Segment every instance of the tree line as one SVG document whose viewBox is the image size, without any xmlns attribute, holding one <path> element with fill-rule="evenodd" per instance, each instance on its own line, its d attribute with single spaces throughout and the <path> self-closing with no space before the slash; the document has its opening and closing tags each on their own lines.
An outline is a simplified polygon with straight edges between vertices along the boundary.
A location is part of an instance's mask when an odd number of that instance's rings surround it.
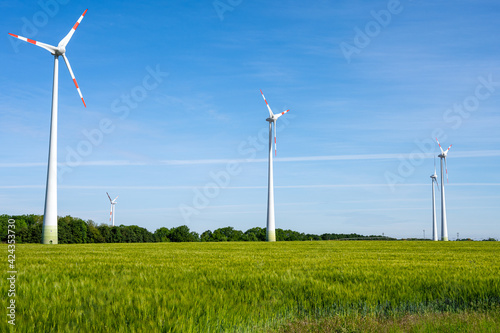
<svg viewBox="0 0 500 333">
<path fill-rule="evenodd" d="M 258 227 L 252 228 L 244 232 L 230 227 L 219 228 L 213 231 L 207 230 L 200 235 L 196 232 L 190 230 L 188 226 L 184 225 L 172 228 L 162 227 L 151 233 L 145 228 L 134 225 L 128 226 L 122 225 L 113 227 L 106 224 L 97 225 L 94 221 L 90 220 L 85 221 L 79 218 L 67 216 L 58 218 L 58 244 L 106 243 L 138 243 L 161 242 L 220 242 L 243 241 L 266 241 L 266 229 Z M 7 227 L 9 219 L 15 219 L 15 235 L 16 243 L 40 243 L 42 237 L 43 215 L 25 215 L 13 216 L 0 214 L 0 240 L 5 243 L 7 239 Z M 276 241 L 334 240 L 343 239 L 391 239 L 383 236 L 365 236 L 357 234 L 342 234 L 326 233 L 321 235 L 307 234 L 291 230 L 276 229 Z"/>
</svg>

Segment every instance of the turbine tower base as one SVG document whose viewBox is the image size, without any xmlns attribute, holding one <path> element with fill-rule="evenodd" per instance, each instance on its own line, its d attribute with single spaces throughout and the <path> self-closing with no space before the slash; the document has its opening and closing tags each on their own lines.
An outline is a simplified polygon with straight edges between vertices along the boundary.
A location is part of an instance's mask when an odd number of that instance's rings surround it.
<svg viewBox="0 0 500 333">
<path fill-rule="evenodd" d="M 57 226 L 43 226 L 42 239 L 42 244 L 58 244 L 58 233 Z"/>
<path fill-rule="evenodd" d="M 268 230 L 267 233 L 267 241 L 270 242 L 274 242 L 276 241 L 275 230 Z"/>
</svg>

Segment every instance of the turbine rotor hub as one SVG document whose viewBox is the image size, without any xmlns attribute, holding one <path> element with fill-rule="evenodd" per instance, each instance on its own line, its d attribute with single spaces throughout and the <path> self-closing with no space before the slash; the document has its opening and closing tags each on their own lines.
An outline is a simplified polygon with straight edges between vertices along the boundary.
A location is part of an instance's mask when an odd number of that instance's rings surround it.
<svg viewBox="0 0 500 333">
<path fill-rule="evenodd" d="M 59 56 L 64 54 L 66 51 L 65 47 L 63 46 L 58 46 L 55 52 L 55 55 Z"/>
</svg>

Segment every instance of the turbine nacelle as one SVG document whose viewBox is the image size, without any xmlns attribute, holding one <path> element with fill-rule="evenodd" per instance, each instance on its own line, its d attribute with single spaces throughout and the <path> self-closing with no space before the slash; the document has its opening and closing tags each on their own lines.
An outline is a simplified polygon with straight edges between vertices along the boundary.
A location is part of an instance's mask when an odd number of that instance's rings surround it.
<svg viewBox="0 0 500 333">
<path fill-rule="evenodd" d="M 37 43 L 35 45 L 39 46 L 49 51 L 52 55 L 57 56 L 62 56 L 65 54 L 66 50 L 65 46 L 62 46 L 60 45 L 56 47 L 51 45 L 39 42 L 35 42 Z"/>
<path fill-rule="evenodd" d="M 435 183 L 436 187 L 438 190 L 439 192 L 439 188 L 438 177 L 436 173 L 436 171 L 434 174 L 430 176 L 433 187 Z"/>
<path fill-rule="evenodd" d="M 51 54 L 55 55 L 59 56 L 64 54 L 66 51 L 66 50 L 65 46 L 58 46 L 55 51 L 55 54 L 53 53 Z"/>
<path fill-rule="evenodd" d="M 266 121 L 271 122 L 276 122 L 277 119 L 286 113 L 290 111 L 288 110 L 286 110 L 278 114 L 272 114 L 268 119 L 267 117 Z"/>
</svg>

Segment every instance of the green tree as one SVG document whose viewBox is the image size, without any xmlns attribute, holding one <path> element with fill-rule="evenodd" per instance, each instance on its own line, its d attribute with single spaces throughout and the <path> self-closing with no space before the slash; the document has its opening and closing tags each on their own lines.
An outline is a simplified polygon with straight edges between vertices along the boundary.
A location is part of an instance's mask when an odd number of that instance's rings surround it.
<svg viewBox="0 0 500 333">
<path fill-rule="evenodd" d="M 92 220 L 88 220 L 87 223 L 87 237 L 88 243 L 101 243 L 106 242 L 104 238 L 101 234 L 96 223 Z"/>
<path fill-rule="evenodd" d="M 201 234 L 200 239 L 201 242 L 208 242 L 212 241 L 212 234 L 211 230 L 207 230 Z"/>
<path fill-rule="evenodd" d="M 30 225 L 28 228 L 28 235 L 29 243 L 41 243 L 42 239 L 42 238 L 43 219 L 42 221 L 39 221 L 34 224 Z"/>
<path fill-rule="evenodd" d="M 266 241 L 266 229 L 258 227 L 253 228 L 249 229 L 244 233 L 250 237 L 248 238 L 252 238 L 252 234 L 258 241 Z"/>
<path fill-rule="evenodd" d="M 111 227 L 111 235 L 112 243 L 122 243 L 123 241 L 122 229 L 121 226 L 113 226 L 115 227 Z"/>
<path fill-rule="evenodd" d="M 212 241 L 217 242 L 225 242 L 228 240 L 226 236 L 221 230 L 222 229 L 216 229 L 212 234 Z"/>
<path fill-rule="evenodd" d="M 126 243 L 134 243 L 138 242 L 137 235 L 134 229 L 130 226 L 125 226 L 121 225 L 120 227 L 122 236 L 122 241 Z"/>
<path fill-rule="evenodd" d="M 170 229 L 169 229 L 165 227 L 161 227 L 155 231 L 154 235 L 156 242 L 170 242 L 170 238 L 169 238 L 171 233 Z"/>
<path fill-rule="evenodd" d="M 23 235 L 25 234 L 24 230 L 27 230 L 28 226 L 26 220 L 26 216 L 12 216 L 4 214 L 5 215 L 0 215 L 0 241 L 7 242 L 8 238 L 8 227 L 11 223 L 7 222 L 12 218 L 15 222 L 12 224 L 15 226 L 14 229 L 11 228 L 14 232 L 16 243 L 27 242 L 23 239 Z"/>
<path fill-rule="evenodd" d="M 216 232 L 220 232 L 223 236 L 224 235 L 226 240 L 229 241 L 240 241 L 244 235 L 242 231 L 236 230 L 232 227 L 228 227 L 218 229 L 214 231 L 214 235 Z"/>
<path fill-rule="evenodd" d="M 73 238 L 71 229 L 71 225 L 72 219 L 70 216 L 65 216 L 67 217 L 62 217 L 58 218 L 58 243 L 61 244 L 68 244 L 73 243 Z"/>
<path fill-rule="evenodd" d="M 69 216 L 66 216 L 71 220 L 70 224 L 70 228 L 72 237 L 72 243 L 77 244 L 86 243 L 87 241 L 87 226 L 85 222 L 81 219 L 77 218 L 73 218 Z"/>
<path fill-rule="evenodd" d="M 302 234 L 296 231 L 288 230 L 276 229 L 276 237 L 278 241 L 297 241 L 304 240 L 304 234 Z"/>
<path fill-rule="evenodd" d="M 185 225 L 177 227 L 171 229 L 171 233 L 169 237 L 172 242 L 194 242 L 199 240 L 196 233 L 191 233 L 189 229 L 190 228 Z"/>
<path fill-rule="evenodd" d="M 244 233 L 242 237 L 242 241 L 249 241 L 254 242 L 259 241 L 254 233 L 250 233 L 248 234 Z"/>
<path fill-rule="evenodd" d="M 104 240 L 105 243 L 112 243 L 113 241 L 113 237 L 110 226 L 106 224 L 102 224 L 97 227 L 97 228 L 99 231 Z"/>
<path fill-rule="evenodd" d="M 200 237 L 198 233 L 194 231 L 192 231 L 191 233 L 190 231 L 191 239 L 190 241 L 194 242 L 198 242 L 200 241 Z"/>
</svg>

